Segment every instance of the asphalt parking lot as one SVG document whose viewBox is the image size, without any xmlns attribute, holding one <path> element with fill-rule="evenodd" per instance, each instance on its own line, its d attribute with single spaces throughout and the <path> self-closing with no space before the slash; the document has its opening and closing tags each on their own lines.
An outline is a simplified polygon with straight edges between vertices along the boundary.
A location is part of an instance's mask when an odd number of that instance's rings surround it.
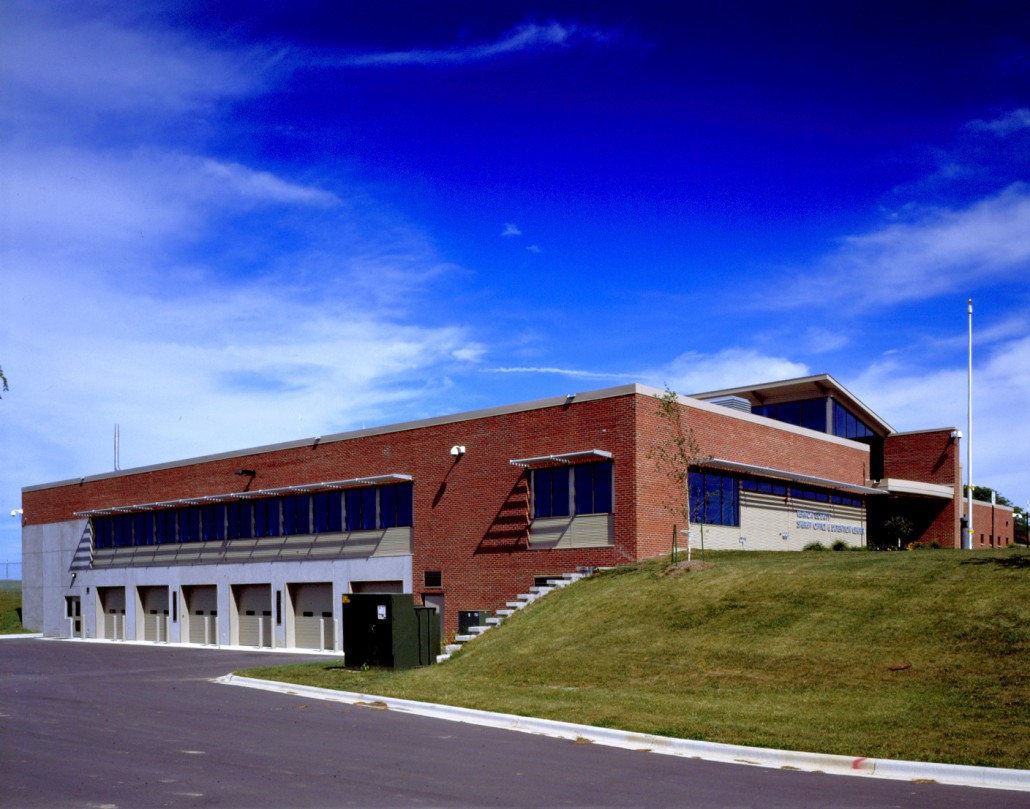
<svg viewBox="0 0 1030 809">
<path fill-rule="evenodd" d="M 1030 794 L 810 774 L 713 763 L 615 749 L 216 684 L 210 680 L 234 670 L 269 663 L 268 653 L 187 648 L 24 639 L 0 643 L 0 804 L 5 807 L 385 807 L 470 806 L 921 807 L 1030 807 Z"/>
</svg>

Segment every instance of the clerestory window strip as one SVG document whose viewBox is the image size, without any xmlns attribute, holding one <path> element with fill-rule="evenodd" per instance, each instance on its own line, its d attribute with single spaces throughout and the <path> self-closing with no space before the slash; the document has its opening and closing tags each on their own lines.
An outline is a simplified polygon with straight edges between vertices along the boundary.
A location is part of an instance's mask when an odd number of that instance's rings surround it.
<svg viewBox="0 0 1030 809">
<path fill-rule="evenodd" d="M 267 489 L 182 498 L 176 500 L 162 501 L 140 504 L 133 504 L 76 512 L 74 516 L 87 517 L 126 513 L 145 510 L 155 510 L 188 505 L 198 505 L 233 502 L 242 499 L 264 498 L 279 495 L 342 489 L 360 486 L 374 486 L 383 484 L 409 482 L 413 480 L 412 475 L 394 473 L 390 474 L 290 486 Z"/>
</svg>

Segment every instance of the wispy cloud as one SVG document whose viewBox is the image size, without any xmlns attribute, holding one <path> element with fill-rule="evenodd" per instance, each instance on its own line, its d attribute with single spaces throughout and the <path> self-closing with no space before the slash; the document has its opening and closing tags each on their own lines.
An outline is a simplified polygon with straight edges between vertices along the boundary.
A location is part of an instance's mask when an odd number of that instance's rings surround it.
<svg viewBox="0 0 1030 809">
<path fill-rule="evenodd" d="M 599 30 L 576 25 L 551 22 L 543 25 L 532 23 L 519 26 L 492 42 L 456 46 L 439 49 L 417 49 L 379 53 L 356 54 L 333 57 L 325 61 L 330 64 L 342 67 L 359 67 L 460 64 L 486 61 L 510 54 L 531 51 L 541 51 L 568 47 L 579 44 L 603 42 L 610 36 Z"/>
<path fill-rule="evenodd" d="M 660 388 L 668 387 L 676 392 L 687 395 L 753 383 L 766 382 L 805 376 L 810 373 L 806 365 L 746 348 L 728 348 L 715 353 L 691 351 L 681 354 L 666 364 L 640 372 L 638 381 Z"/>
<path fill-rule="evenodd" d="M 779 357 L 768 356 L 752 349 L 726 349 L 717 353 L 687 352 L 662 365 L 630 372 L 616 372 L 544 366 L 519 366 L 483 368 L 484 373 L 555 375 L 573 378 L 636 382 L 661 388 L 667 386 L 680 393 L 689 394 L 744 384 L 770 381 L 808 375 L 808 366 Z"/>
<path fill-rule="evenodd" d="M 620 380 L 625 381 L 633 381 L 635 377 L 631 374 L 592 371 L 588 370 L 540 366 L 514 366 L 510 367 L 497 367 L 480 369 L 485 373 L 508 374 L 533 374 L 556 375 L 574 378 Z"/>
<path fill-rule="evenodd" d="M 500 235 L 503 237 L 517 237 L 522 235 L 522 232 L 518 226 L 512 223 L 506 223 L 503 228 Z"/>
<path fill-rule="evenodd" d="M 989 132 L 1003 138 L 1020 131 L 1030 129 L 1030 109 L 1024 108 L 1019 108 L 1008 113 L 1000 118 L 989 120 L 976 119 L 967 125 L 971 130 Z"/>
<path fill-rule="evenodd" d="M 974 369 L 974 422 L 975 470 L 991 470 L 986 484 L 1013 498 L 1024 495 L 1025 448 L 1030 446 L 1030 421 L 1014 414 L 1022 414 L 1030 397 L 1030 338 L 1024 334 L 995 343 L 977 356 Z M 886 416 L 893 427 L 901 431 L 931 427 L 956 427 L 966 432 L 967 374 L 964 366 L 925 370 L 906 365 L 904 359 L 915 352 L 900 352 L 870 366 L 844 384 Z"/>
<path fill-rule="evenodd" d="M 892 306 L 974 288 L 978 284 L 1025 277 L 1030 271 L 1030 185 L 1018 182 L 995 194 L 960 208 L 914 208 L 908 212 L 907 221 L 890 223 L 877 230 L 844 239 L 839 249 L 803 272 L 790 286 L 790 295 L 765 295 L 755 305 L 788 308 L 845 302 L 858 309 L 879 305 Z"/>
</svg>

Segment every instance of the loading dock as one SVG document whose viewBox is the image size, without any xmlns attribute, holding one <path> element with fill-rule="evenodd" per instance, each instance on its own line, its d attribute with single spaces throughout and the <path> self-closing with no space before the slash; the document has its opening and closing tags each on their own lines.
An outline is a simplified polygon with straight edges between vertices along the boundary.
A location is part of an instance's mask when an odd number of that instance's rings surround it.
<svg viewBox="0 0 1030 809">
<path fill-rule="evenodd" d="M 272 615 L 271 584 L 250 584 L 233 586 L 233 602 L 235 610 L 237 644 L 241 646 L 272 647 L 273 620 Z"/>
<path fill-rule="evenodd" d="M 313 649 L 333 649 L 336 636 L 336 621 L 333 616 L 333 592 L 331 583 L 300 583 L 287 585 L 292 610 L 292 631 L 287 633 L 287 644 L 298 648 Z"/>
<path fill-rule="evenodd" d="M 97 587 L 99 614 L 97 623 L 98 637 L 114 640 L 125 640 L 125 612 L 126 600 L 124 587 Z"/>
<path fill-rule="evenodd" d="M 168 586 L 147 586 L 137 588 L 138 597 L 137 604 L 137 635 L 141 624 L 143 628 L 143 640 L 157 642 L 167 642 L 169 637 L 169 597 Z M 142 621 L 138 620 L 141 614 Z"/>
<path fill-rule="evenodd" d="M 183 633 L 190 643 L 205 645 L 218 645 L 217 589 L 215 585 L 183 586 L 183 620 L 186 625 L 183 629 Z"/>
</svg>

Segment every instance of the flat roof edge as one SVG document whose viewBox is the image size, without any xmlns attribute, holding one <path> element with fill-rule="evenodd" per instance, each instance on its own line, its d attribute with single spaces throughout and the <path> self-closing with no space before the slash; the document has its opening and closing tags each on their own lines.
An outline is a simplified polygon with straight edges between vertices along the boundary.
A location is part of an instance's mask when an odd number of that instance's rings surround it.
<svg viewBox="0 0 1030 809">
<path fill-rule="evenodd" d="M 315 444 L 330 443 L 487 418 L 559 406 L 566 404 L 593 401 L 649 392 L 655 389 L 632 383 L 597 390 L 552 397 L 514 404 L 475 410 L 417 420 L 252 447 L 119 470 L 71 478 L 63 480 L 26 486 L 22 488 L 22 494 L 128 476 L 166 470 L 193 465 L 247 457 L 264 453 L 309 447 Z"/>
</svg>

